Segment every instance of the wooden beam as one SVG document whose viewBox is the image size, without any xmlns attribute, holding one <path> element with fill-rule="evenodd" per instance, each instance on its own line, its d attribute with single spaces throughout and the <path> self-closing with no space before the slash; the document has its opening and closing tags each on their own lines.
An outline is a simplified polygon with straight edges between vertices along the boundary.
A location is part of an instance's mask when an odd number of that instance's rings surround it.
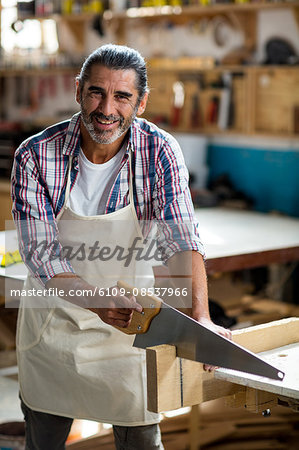
<svg viewBox="0 0 299 450">
<path fill-rule="evenodd" d="M 233 333 L 233 341 L 242 346 L 255 353 L 257 353 L 269 350 L 298 342 L 299 338 L 299 317 L 294 317 L 292 318 L 288 318 L 251 327 L 239 330 L 235 330 Z"/>
<path fill-rule="evenodd" d="M 277 395 L 272 393 L 251 388 L 247 387 L 246 390 L 246 399 L 245 406 L 247 410 L 255 413 L 259 413 L 277 405 L 278 403 Z"/>
<path fill-rule="evenodd" d="M 203 402 L 240 393 L 245 391 L 245 387 L 240 385 L 222 380 L 215 379 L 214 372 L 205 372 L 201 363 L 179 358 L 176 355 L 176 346 L 162 345 L 146 349 L 147 363 L 148 410 L 155 412 L 161 412 L 199 404 Z M 233 332 L 233 341 L 256 353 L 298 342 L 299 330 L 299 318 L 288 318 L 266 324 L 256 326 Z"/>
<path fill-rule="evenodd" d="M 257 12 L 252 10 L 250 14 L 245 11 L 233 11 L 228 13 L 228 18 L 230 18 L 233 24 L 238 26 L 244 34 L 244 47 L 250 51 L 254 51 L 256 46 L 256 30 Z"/>
<path fill-rule="evenodd" d="M 225 257 L 208 258 L 206 262 L 206 270 L 208 275 L 220 272 L 228 272 L 250 268 L 265 266 L 275 263 L 284 263 L 299 260 L 299 248 L 298 246 L 292 247 L 245 254 L 239 255 L 232 255 Z M 155 277 L 157 280 L 162 279 L 169 279 L 170 277 L 169 272 L 167 267 L 161 265 L 153 268 Z M 249 132 L 249 127 L 247 131 Z"/>
<path fill-rule="evenodd" d="M 292 8 L 292 9 L 297 25 L 299 31 L 299 6 L 297 5 L 293 5 Z"/>
<path fill-rule="evenodd" d="M 203 364 L 185 359 L 176 357 L 176 350 L 175 346 L 167 345 L 151 347 L 146 349 L 147 365 L 147 377 L 148 403 L 147 407 L 150 411 L 159 412 L 177 409 L 182 407 L 196 405 L 206 401 L 215 399 L 221 397 L 231 395 L 244 389 L 242 386 L 224 381 L 214 379 L 214 373 L 207 372 L 203 368 Z"/>
<path fill-rule="evenodd" d="M 207 259 L 206 266 L 207 273 L 210 274 L 217 272 L 231 272 L 231 271 L 264 266 L 274 263 L 283 263 L 293 261 L 298 261 L 299 257 L 299 247 L 290 247 L 290 248 L 271 250 L 260 252 L 241 255 Z"/>
</svg>

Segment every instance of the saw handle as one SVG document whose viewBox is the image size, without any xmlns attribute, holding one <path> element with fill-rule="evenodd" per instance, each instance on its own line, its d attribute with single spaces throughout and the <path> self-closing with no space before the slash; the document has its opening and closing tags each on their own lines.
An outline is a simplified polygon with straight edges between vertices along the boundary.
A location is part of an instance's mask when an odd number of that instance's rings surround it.
<svg viewBox="0 0 299 450">
<path fill-rule="evenodd" d="M 137 296 L 135 295 L 137 301 L 143 308 L 142 312 L 133 311 L 132 319 L 130 324 L 128 328 L 116 327 L 117 329 L 127 334 L 140 334 L 145 333 L 148 329 L 153 318 L 160 312 L 161 306 L 161 301 L 157 297 L 147 294 L 142 296 L 139 291 Z M 133 288 L 135 293 L 136 289 L 125 282 L 121 281 L 118 281 L 117 284 L 118 287 L 125 290 L 125 296 L 133 295 Z"/>
</svg>

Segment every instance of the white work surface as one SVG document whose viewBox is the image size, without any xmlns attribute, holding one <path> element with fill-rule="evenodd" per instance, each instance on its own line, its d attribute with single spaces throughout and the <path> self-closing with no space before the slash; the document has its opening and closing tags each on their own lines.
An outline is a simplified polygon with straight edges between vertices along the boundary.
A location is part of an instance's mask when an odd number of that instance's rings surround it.
<svg viewBox="0 0 299 450">
<path fill-rule="evenodd" d="M 205 249 L 207 261 L 213 263 L 213 270 L 234 270 L 268 264 L 269 262 L 280 262 L 281 254 L 285 255 L 285 261 L 299 259 L 299 219 L 283 216 L 272 215 L 250 211 L 236 210 L 216 207 L 218 208 L 204 208 L 195 210 L 195 215 L 199 223 L 199 230 Z M 0 276 L 19 280 L 26 279 L 27 270 L 23 264 L 16 264 L 5 268 L 0 268 Z M 6 245 L 7 250 L 17 249 L 16 231 L 9 231 L 0 233 L 0 245 Z M 294 251 L 291 258 L 285 252 L 286 248 L 297 251 L 294 258 Z M 269 259 L 269 251 L 275 251 L 271 255 L 271 261 Z M 236 257 L 243 257 L 242 261 L 233 258 Z M 233 262 L 233 267 L 229 266 L 228 262 Z M 254 257 L 249 259 L 250 255 Z"/>
<path fill-rule="evenodd" d="M 246 386 L 264 391 L 271 392 L 286 397 L 294 399 L 299 399 L 299 343 L 295 343 L 271 350 L 259 353 L 259 355 L 270 364 L 284 372 L 285 376 L 283 380 L 275 380 L 229 369 L 220 368 L 215 370 L 215 378 L 224 380 Z"/>
<path fill-rule="evenodd" d="M 218 208 L 204 208 L 195 210 L 195 215 L 201 227 L 199 227 L 201 238 L 206 250 L 207 259 L 217 258 L 259 252 L 263 251 L 281 249 L 299 246 L 299 220 L 295 218 L 255 212 L 251 211 L 235 210 Z"/>
</svg>

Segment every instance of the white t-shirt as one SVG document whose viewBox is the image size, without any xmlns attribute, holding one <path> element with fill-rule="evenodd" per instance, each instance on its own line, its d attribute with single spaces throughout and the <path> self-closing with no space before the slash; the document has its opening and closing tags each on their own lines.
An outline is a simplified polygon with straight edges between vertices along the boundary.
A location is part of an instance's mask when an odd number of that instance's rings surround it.
<svg viewBox="0 0 299 450">
<path fill-rule="evenodd" d="M 80 151 L 78 160 L 79 164 L 79 173 L 75 184 L 70 193 L 69 202 L 70 207 L 76 214 L 87 216 L 99 215 L 104 214 L 107 200 L 109 194 L 119 169 L 125 150 L 125 146 L 123 146 L 117 154 L 107 162 L 100 164 L 95 164 L 88 160 L 81 148 Z"/>
</svg>

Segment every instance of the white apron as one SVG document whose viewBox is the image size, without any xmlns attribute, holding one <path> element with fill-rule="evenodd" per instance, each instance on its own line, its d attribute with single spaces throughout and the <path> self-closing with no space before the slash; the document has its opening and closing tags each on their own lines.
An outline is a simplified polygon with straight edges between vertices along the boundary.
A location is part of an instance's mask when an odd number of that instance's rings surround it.
<svg viewBox="0 0 299 450">
<path fill-rule="evenodd" d="M 22 299 L 18 319 L 17 342 L 20 388 L 23 401 L 32 409 L 68 417 L 93 420 L 117 425 L 132 426 L 159 423 L 159 415 L 147 411 L 147 399 L 145 351 L 132 347 L 134 336 L 129 336 L 105 323 L 94 313 L 73 305 L 57 297 L 47 297 L 37 298 L 42 308 L 23 308 L 27 298 Z M 71 159 L 69 166 L 65 203 L 58 217 L 59 239 L 63 247 L 70 245 L 74 249 L 79 248 L 84 242 L 86 250 L 97 241 L 100 248 L 107 246 L 113 249 L 117 245 L 128 249 L 136 237 L 140 237 L 139 244 L 144 242 L 134 207 L 132 182 L 131 155 L 130 151 L 130 183 L 129 192 L 130 204 L 122 209 L 106 215 L 85 217 L 77 215 L 67 206 L 70 188 L 70 175 Z M 90 261 L 86 258 L 82 261 L 75 259 L 71 260 L 75 273 L 91 284 L 102 288 L 113 287 L 120 278 L 137 287 L 147 287 L 153 284 L 152 268 L 149 263 L 134 263 L 133 258 L 128 267 L 115 256 L 112 260 L 102 261 L 98 259 Z M 26 289 L 42 287 L 33 277 L 29 276 L 26 282 Z"/>
</svg>

